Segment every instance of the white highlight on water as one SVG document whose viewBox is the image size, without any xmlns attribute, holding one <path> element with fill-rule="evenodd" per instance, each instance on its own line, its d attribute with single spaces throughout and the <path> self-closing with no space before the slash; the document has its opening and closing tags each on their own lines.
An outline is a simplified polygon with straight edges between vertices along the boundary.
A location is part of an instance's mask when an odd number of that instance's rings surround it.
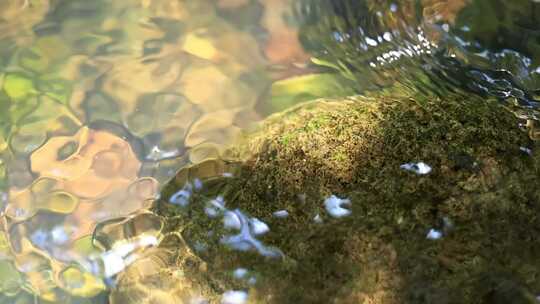
<svg viewBox="0 0 540 304">
<path fill-rule="evenodd" d="M 532 155 L 532 150 L 529 148 L 524 147 L 520 147 L 520 151 L 521 151 L 529 155 Z"/>
<path fill-rule="evenodd" d="M 182 207 L 186 207 L 189 203 L 190 198 L 192 194 L 193 187 L 191 183 L 189 182 L 184 185 L 184 187 L 175 193 L 169 198 L 169 202 L 172 204 L 178 205 Z"/>
<path fill-rule="evenodd" d="M 240 220 L 237 215 L 233 212 L 229 211 L 226 211 L 223 218 L 223 223 L 225 228 L 232 229 L 240 230 L 241 228 L 241 224 Z"/>
<path fill-rule="evenodd" d="M 229 290 L 222 295 L 221 304 L 243 304 L 247 302 L 248 298 L 248 296 L 247 292 L 243 291 L 233 290 Z"/>
<path fill-rule="evenodd" d="M 238 268 L 234 270 L 233 274 L 234 278 L 238 279 L 242 279 L 243 278 L 247 275 L 248 271 L 247 269 L 243 268 Z"/>
<path fill-rule="evenodd" d="M 410 162 L 412 163 L 406 163 L 401 165 L 400 168 L 409 171 L 413 172 L 420 175 L 424 175 L 429 173 L 433 170 L 430 166 L 423 162 L 414 163 Z"/>
<path fill-rule="evenodd" d="M 208 202 L 207 206 L 205 208 L 205 212 L 210 218 L 214 218 L 218 216 L 220 213 L 225 211 L 225 205 L 224 198 L 221 196 L 217 196 L 216 198 Z"/>
<path fill-rule="evenodd" d="M 434 229 L 430 229 L 427 235 L 426 234 L 426 238 L 432 240 L 436 240 L 442 238 L 443 235 L 441 231 Z"/>
<path fill-rule="evenodd" d="M 331 196 L 325 199 L 324 203 L 327 211 L 332 217 L 340 218 L 341 217 L 347 216 L 351 214 L 351 210 L 344 208 L 344 206 L 350 206 L 351 202 L 349 199 L 342 199 L 334 195 Z"/>
<path fill-rule="evenodd" d="M 284 218 L 288 217 L 289 214 L 287 210 L 278 210 L 273 213 L 273 216 L 277 218 Z"/>
<path fill-rule="evenodd" d="M 94 275 L 106 278 L 111 278 L 122 271 L 140 256 L 134 252 L 143 248 L 159 245 L 159 240 L 154 236 L 145 235 L 130 242 L 122 242 L 119 244 L 113 246 L 111 250 L 106 251 L 100 254 L 91 256 L 87 258 L 77 259 L 80 265 L 89 272 Z"/>
<path fill-rule="evenodd" d="M 256 235 L 261 235 L 266 233 L 271 230 L 270 229 L 267 224 L 263 222 L 256 218 L 251 218 L 250 221 L 249 220 L 253 233 Z"/>
<path fill-rule="evenodd" d="M 253 220 L 255 219 L 250 219 L 239 210 L 237 209 L 232 211 L 226 211 L 233 213 L 240 222 L 240 229 L 239 233 L 235 235 L 227 236 L 222 237 L 221 242 L 229 246 L 234 249 L 242 251 L 246 251 L 251 249 L 255 249 L 258 253 L 264 256 L 277 258 L 278 257 L 282 257 L 283 253 L 278 249 L 270 247 L 266 247 L 262 242 L 256 239 L 255 235 L 254 227 L 261 224 L 267 225 L 260 221 L 253 225 Z"/>
</svg>

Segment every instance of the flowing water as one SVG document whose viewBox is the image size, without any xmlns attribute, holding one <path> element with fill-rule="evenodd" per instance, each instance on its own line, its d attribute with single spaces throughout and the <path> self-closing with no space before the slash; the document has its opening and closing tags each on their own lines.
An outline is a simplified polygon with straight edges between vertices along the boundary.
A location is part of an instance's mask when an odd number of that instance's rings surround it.
<svg viewBox="0 0 540 304">
<path fill-rule="evenodd" d="M 374 92 L 398 83 L 412 90 L 442 97 L 458 92 L 497 100 L 516 116 L 516 125 L 536 140 L 540 84 L 540 2 L 533 0 L 507 1 L 469 0 L 367 1 L 339 0 L 8 0 L 0 1 L 0 203 L 2 224 L 0 228 L 0 303 L 107 303 L 126 267 L 139 262 L 163 240 L 164 220 L 149 209 L 165 185 L 181 170 L 207 164 L 207 169 L 189 172 L 189 181 L 173 200 L 178 205 L 186 204 L 192 192 L 204 187 L 202 179 L 215 175 L 229 174 L 227 164 L 220 161 L 227 147 L 242 133 L 274 113 L 278 113 L 305 101 L 323 97 L 341 97 Z M 238 210 L 228 210 L 218 196 L 206 213 L 225 212 L 225 224 L 248 223 L 261 234 L 272 228 Z M 263 256 L 280 256 L 279 250 L 268 246 L 243 232 L 223 241 L 239 251 L 251 248 Z M 245 303 L 248 288 L 257 278 L 239 265 L 233 276 L 246 281 L 223 293 L 222 303 Z M 337 216 L 347 214 L 347 200 L 334 196 L 325 201 L 328 212 Z M 114 298 L 117 304 L 151 301 L 133 291 L 132 297 Z M 406 169 L 428 174 L 429 164 L 404 164 Z M 438 240 L 442 233 L 433 228 L 426 237 Z M 287 210 L 277 210 L 273 216 L 287 220 Z M 162 302 L 156 294 L 154 303 L 175 302 L 164 295 Z M 193 297 L 185 303 L 204 303 L 205 299 Z M 521 147 L 526 153 L 535 147 Z"/>
</svg>

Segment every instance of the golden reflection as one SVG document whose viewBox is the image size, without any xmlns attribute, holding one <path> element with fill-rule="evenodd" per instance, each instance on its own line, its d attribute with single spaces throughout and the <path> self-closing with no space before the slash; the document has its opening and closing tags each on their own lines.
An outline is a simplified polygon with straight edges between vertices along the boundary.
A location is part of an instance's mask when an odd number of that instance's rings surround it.
<svg viewBox="0 0 540 304">
<path fill-rule="evenodd" d="M 2 215 L 5 224 L 0 231 L 0 258 L 0 276 L 7 275 L 12 279 L 0 282 L 0 302 L 7 295 L 24 301 L 31 298 L 25 291 L 52 302 L 69 301 L 71 296 L 92 297 L 106 289 L 101 272 L 92 273 L 84 266 L 90 257 L 101 258 L 104 251 L 115 251 L 114 246 L 104 246 L 93 236 L 98 234 L 120 248 L 130 242 L 142 242 L 142 248 L 126 258 L 132 260 L 146 248 L 144 237 L 161 238 L 161 222 L 144 214 L 162 185 L 179 169 L 191 164 L 204 163 L 195 174 L 203 176 L 215 174 L 217 164 L 226 146 L 236 138 L 246 126 L 264 118 L 256 109 L 273 81 L 267 70 L 274 64 L 290 66 L 307 62 L 308 57 L 298 40 L 297 29 L 283 19 L 291 12 L 290 1 L 203 0 L 196 1 L 141 0 L 119 1 L 82 1 L 17 0 L 0 2 L 0 46 L 5 46 L 0 51 L 0 104 L 6 111 L 0 117 L 1 126 L 7 125 L 5 132 L 0 132 L 0 176 L 7 201 Z M 131 268 L 140 273 L 140 293 L 149 294 L 145 301 L 178 301 L 189 298 L 190 290 L 184 278 L 166 281 L 162 291 L 149 291 L 164 262 L 156 252 L 146 255 Z M 121 219 L 115 230 L 99 230 L 102 224 Z M 126 128 L 123 136 L 115 131 Z M 120 281 L 129 281 L 125 274 Z M 179 290 L 171 295 L 167 290 Z"/>
<path fill-rule="evenodd" d="M 91 130 L 84 126 L 73 136 L 52 137 L 44 146 L 32 153 L 30 159 L 32 171 L 42 177 L 47 177 L 57 179 L 63 183 L 63 189 L 81 198 L 88 199 L 96 199 L 101 198 L 120 188 L 124 188 L 137 178 L 140 162 L 127 142 L 113 134 L 103 131 Z M 77 150 L 65 159 L 58 159 L 58 151 L 66 144 L 73 141 L 77 142 Z"/>
<path fill-rule="evenodd" d="M 114 134 L 107 131 L 95 130 L 84 127 L 72 136 L 61 136 L 51 137 L 45 144 L 30 155 L 30 168 L 38 177 L 35 182 L 24 188 L 12 188 L 10 192 L 10 201 L 6 209 L 6 215 L 16 222 L 9 227 L 11 245 L 18 270 L 24 272 L 32 289 L 44 299 L 55 300 L 58 295 L 54 290 L 58 285 L 73 295 L 86 297 L 93 296 L 105 289 L 102 280 L 78 268 L 61 266 L 66 262 L 75 261 L 95 251 L 94 247 L 88 243 L 97 223 L 113 218 L 119 218 L 138 211 L 145 207 L 156 194 L 158 189 L 156 179 L 138 176 L 141 164 L 128 142 Z"/>
</svg>

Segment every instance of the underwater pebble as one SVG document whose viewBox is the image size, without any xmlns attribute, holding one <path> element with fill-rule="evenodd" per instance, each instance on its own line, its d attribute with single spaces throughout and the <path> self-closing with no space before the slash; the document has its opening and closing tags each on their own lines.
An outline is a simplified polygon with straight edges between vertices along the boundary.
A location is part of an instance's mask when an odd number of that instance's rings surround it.
<svg viewBox="0 0 540 304">
<path fill-rule="evenodd" d="M 436 240 L 442 238 L 442 232 L 438 230 L 434 229 L 430 229 L 427 235 L 426 234 L 426 238 L 432 240 Z"/>
<path fill-rule="evenodd" d="M 315 222 L 319 224 L 323 222 L 323 221 L 320 215 L 318 214 L 313 218 L 314 222 Z"/>
<path fill-rule="evenodd" d="M 289 214 L 288 211 L 284 210 L 278 210 L 280 211 L 275 211 L 273 214 L 274 217 L 280 218 L 284 218 L 288 217 Z"/>
<path fill-rule="evenodd" d="M 224 293 L 221 300 L 221 304 L 243 304 L 247 302 L 248 296 L 247 292 L 243 291 L 231 290 Z"/>
<path fill-rule="evenodd" d="M 326 198 L 324 203 L 327 211 L 332 217 L 340 218 L 341 217 L 347 216 L 351 214 L 351 210 L 342 207 L 346 205 L 350 206 L 350 202 L 351 203 L 349 199 L 341 199 L 338 197 L 334 195 L 331 196 L 327 198 Z"/>
<path fill-rule="evenodd" d="M 432 169 L 430 166 L 423 162 L 419 162 L 417 163 L 406 163 L 400 166 L 400 168 L 405 170 L 414 172 L 415 173 L 420 175 L 424 175 L 430 173 Z"/>
</svg>

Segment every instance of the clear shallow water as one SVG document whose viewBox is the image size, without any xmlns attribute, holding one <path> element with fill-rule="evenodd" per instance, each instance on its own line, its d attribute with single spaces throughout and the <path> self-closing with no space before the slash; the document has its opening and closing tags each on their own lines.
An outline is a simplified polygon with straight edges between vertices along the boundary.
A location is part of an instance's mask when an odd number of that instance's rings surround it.
<svg viewBox="0 0 540 304">
<path fill-rule="evenodd" d="M 535 124 L 540 76 L 539 4 L 531 0 L 497 6 L 487 1 L 423 1 L 417 4 L 380 1 L 119 1 L 30 1 L 5 1 L 0 6 L 0 24 L 2 103 L 0 148 L 2 152 L 2 229 L 0 233 L 0 275 L 7 279 L 0 286 L 3 302 L 107 302 L 107 291 L 115 285 L 115 277 L 163 240 L 161 219 L 146 210 L 162 188 L 181 168 L 218 158 L 235 137 L 269 115 L 313 98 L 351 95 L 380 89 L 397 81 L 406 86 L 442 96 L 457 91 L 497 98 L 520 117 L 523 126 Z M 256 235 L 266 233 L 264 225 L 240 210 L 230 210 L 217 200 L 206 213 L 224 212 L 226 225 L 241 231 L 224 242 L 239 250 L 252 249 L 263 255 L 280 255 L 279 251 L 258 241 Z M 190 179 L 229 172 L 217 159 L 205 170 L 195 170 Z M 330 214 L 347 214 L 346 199 L 335 197 L 325 205 Z M 242 303 L 244 293 L 231 291 L 223 296 L 231 303 Z M 198 187 L 194 183 L 176 197 L 178 205 Z M 120 298 L 117 302 L 137 302 L 137 295 L 128 300 Z M 249 285 L 250 275 L 238 273 Z"/>
</svg>

